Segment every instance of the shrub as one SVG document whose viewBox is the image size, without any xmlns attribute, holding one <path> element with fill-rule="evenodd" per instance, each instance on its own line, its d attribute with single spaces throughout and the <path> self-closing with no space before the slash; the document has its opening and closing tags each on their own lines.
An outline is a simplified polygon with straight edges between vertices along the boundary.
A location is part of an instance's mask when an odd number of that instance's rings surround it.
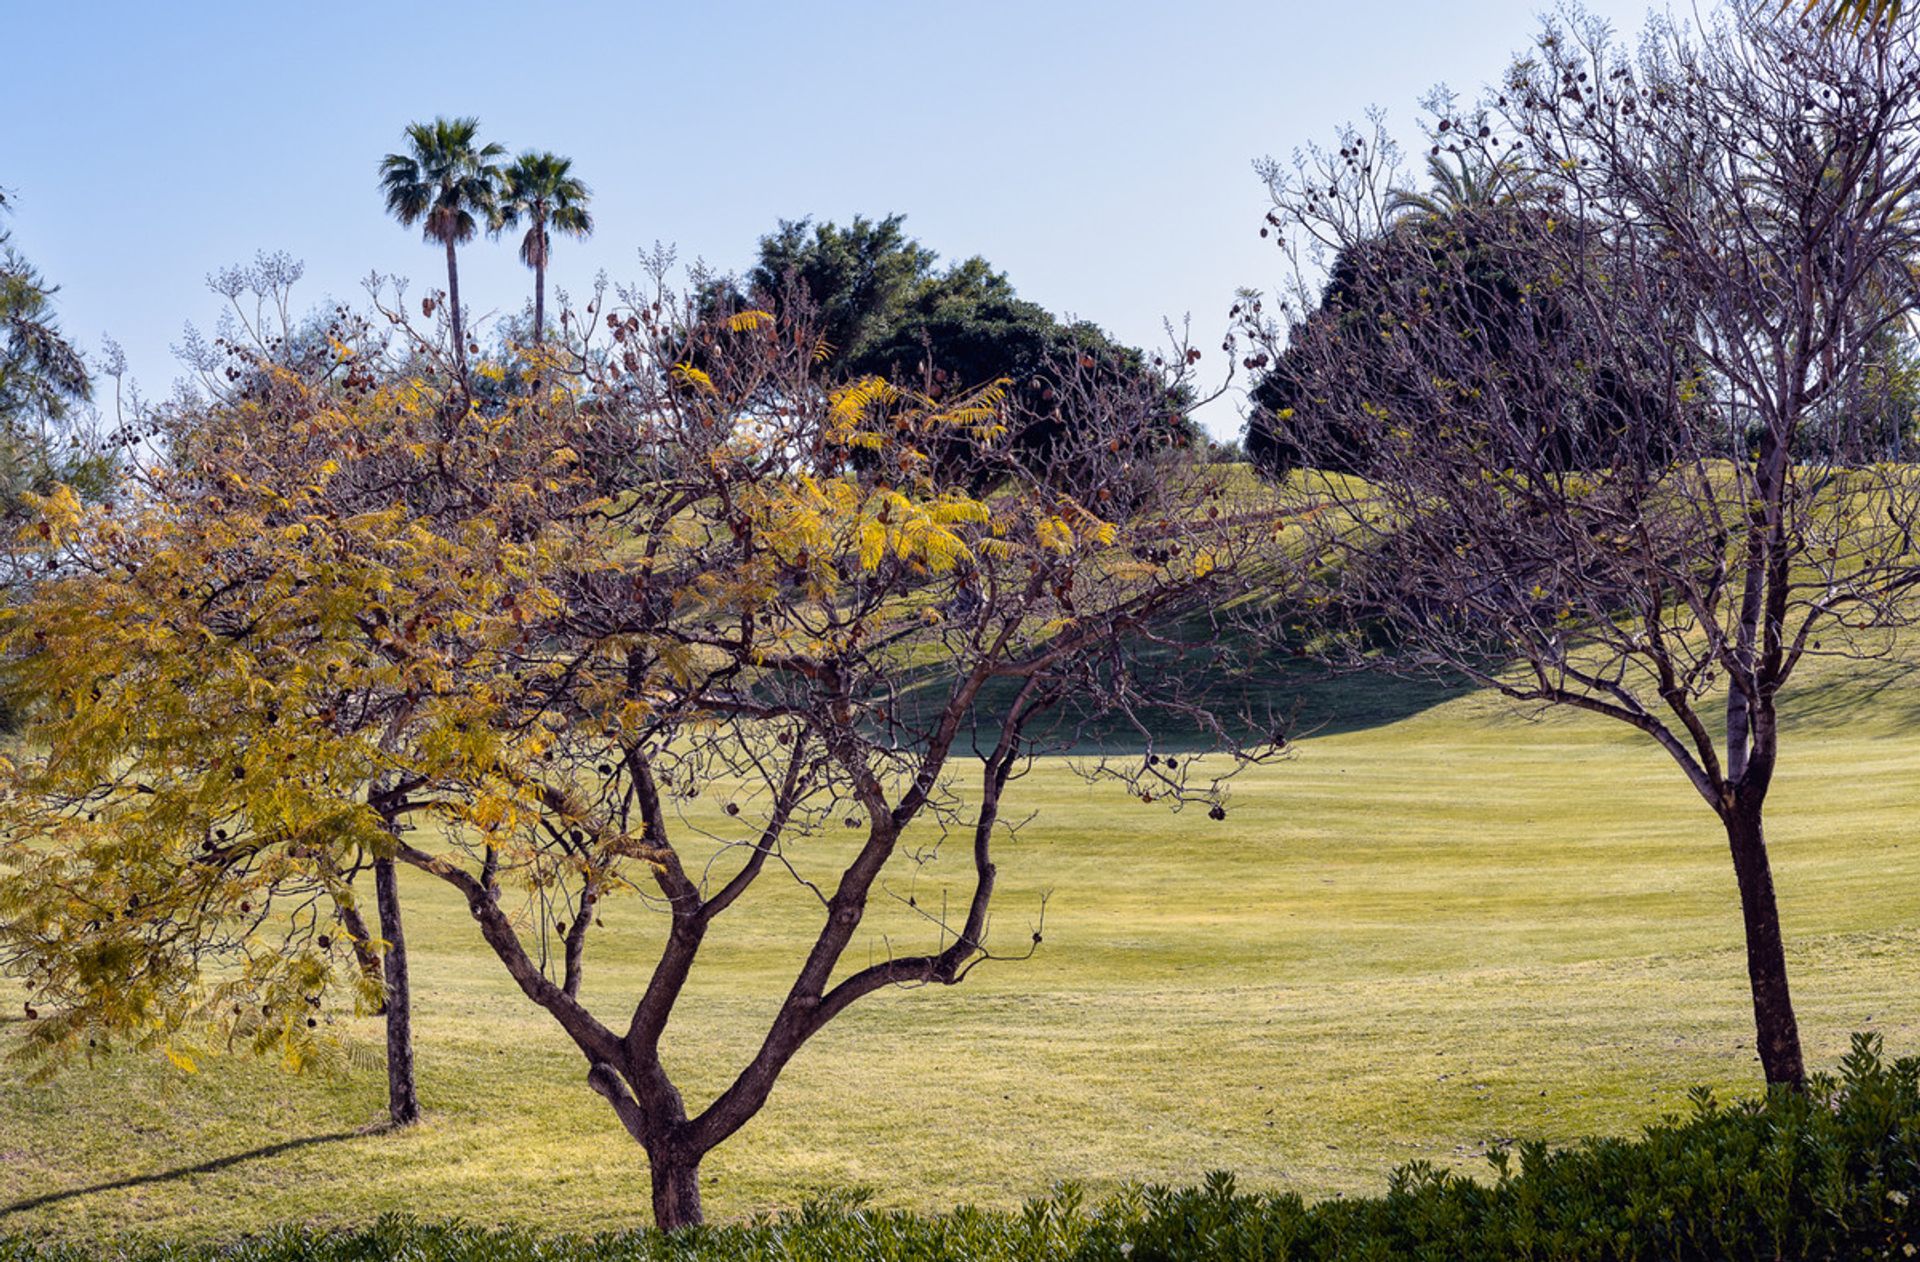
<svg viewBox="0 0 1920 1262">
<path fill-rule="evenodd" d="M 1107 1207 L 1075 1262 L 1163 1262 L 1190 1259 L 1615 1259 L 1901 1258 L 1920 1253 L 1920 1060 L 1882 1061 L 1878 1039 L 1858 1034 L 1837 1078 L 1815 1075 L 1804 1094 L 1777 1087 L 1766 1096 L 1728 1108 L 1697 1088 L 1691 1116 L 1647 1127 L 1639 1139 L 1591 1139 L 1558 1152 L 1537 1141 L 1490 1154 L 1497 1177 L 1488 1185 L 1417 1162 L 1394 1173 L 1384 1197 L 1304 1203 L 1295 1195 L 1256 1197 L 1237 1194 L 1231 1176 L 1214 1175 L 1200 1189 L 1149 1189 Z"/>
</svg>

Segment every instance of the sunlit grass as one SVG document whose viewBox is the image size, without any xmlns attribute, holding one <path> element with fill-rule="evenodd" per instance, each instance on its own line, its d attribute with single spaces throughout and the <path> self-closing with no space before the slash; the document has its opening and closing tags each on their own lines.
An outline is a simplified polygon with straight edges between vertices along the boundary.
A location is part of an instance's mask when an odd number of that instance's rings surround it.
<svg viewBox="0 0 1920 1262">
<path fill-rule="evenodd" d="M 1182 1180 L 1230 1167 L 1251 1187 L 1292 1187 L 1314 1195 L 1377 1189 L 1389 1167 L 1415 1157 L 1472 1166 L 1491 1137 L 1621 1132 L 1674 1108 L 1695 1082 L 1738 1093 L 1757 1087 L 1732 875 L 1715 821 L 1657 749 L 1594 718 L 1530 721 L 1477 693 L 1413 714 L 1373 696 L 1379 725 L 1301 741 L 1295 758 L 1237 782 L 1225 822 L 1141 804 L 1048 763 L 1011 789 L 1009 812 L 1039 814 L 1003 855 L 994 945 L 1023 950 L 1048 891 L 1044 944 L 1031 962 L 983 966 L 962 988 L 882 994 L 856 1008 L 802 1052 L 762 1116 L 708 1160 L 707 1208 L 721 1218 L 793 1205 L 825 1189 L 867 1184 L 881 1205 L 1012 1204 L 1067 1177 L 1102 1188 L 1127 1179 Z M 455 901 L 420 879 L 410 883 L 424 1126 L 385 1135 L 377 1024 L 354 1031 L 367 1053 L 344 1077 L 295 1079 L 239 1059 L 192 1076 L 120 1056 L 36 1087 L 12 1075 L 0 1089 L 0 1205 L 173 1172 L 299 1138 L 338 1136 L 221 1168 L 68 1196 L 0 1217 L 0 1230 L 230 1237 L 282 1220 L 358 1224 L 385 1210 L 575 1229 L 646 1221 L 645 1167 L 557 1029 L 513 991 Z M 1856 1028 L 1884 1032 L 1890 1052 L 1920 1050 L 1920 785 L 1920 690 L 1892 665 L 1829 670 L 1797 700 L 1772 816 L 1777 873 L 1803 1029 L 1815 1065 L 1832 1065 Z M 697 1107 L 752 1050 L 819 913 L 810 894 L 775 878 L 720 922 L 669 1035 L 670 1064 Z M 632 900 L 609 907 L 586 995 L 609 1021 L 634 997 L 658 937 L 657 918 Z M 868 920 L 860 957 L 925 944 L 930 931 L 904 903 L 883 895 Z M 964 876 L 956 846 L 912 890 L 923 907 Z M 19 994 L 5 989 L 0 1016 L 15 1021 Z"/>
</svg>

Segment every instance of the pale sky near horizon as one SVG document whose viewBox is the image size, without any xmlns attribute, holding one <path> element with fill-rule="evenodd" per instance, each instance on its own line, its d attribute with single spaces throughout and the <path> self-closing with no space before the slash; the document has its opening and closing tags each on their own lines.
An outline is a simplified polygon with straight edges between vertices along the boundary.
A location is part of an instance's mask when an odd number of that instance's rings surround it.
<svg viewBox="0 0 1920 1262">
<path fill-rule="evenodd" d="M 1456 4 L 1203 0 L 1174 5 L 1058 0 L 897 3 L 680 3 L 418 4 L 40 3 L 0 0 L 11 65 L 1 86 L 0 185 L 14 196 L 13 243 L 55 283 L 62 327 L 85 350 L 115 337 L 145 393 L 162 396 L 182 370 L 170 351 L 188 321 L 210 329 L 221 302 L 204 287 L 211 270 L 280 249 L 306 263 L 298 304 L 357 299 L 369 271 L 411 276 L 414 294 L 445 282 L 440 253 L 384 215 L 375 169 L 411 119 L 474 113 L 489 140 L 567 153 L 594 191 L 595 237 L 556 244 L 552 283 L 582 293 L 597 270 L 637 280 L 639 250 L 661 240 L 724 271 L 743 268 L 777 219 L 905 213 L 908 231 L 952 262 L 977 253 L 1008 274 L 1023 297 L 1100 324 L 1132 344 L 1160 344 L 1162 321 L 1191 313 L 1198 345 L 1215 348 L 1236 287 L 1274 285 L 1280 263 L 1257 233 L 1266 202 L 1251 161 L 1324 139 L 1377 103 L 1408 143 L 1417 143 L 1418 99 L 1437 82 L 1472 96 L 1532 35 L 1544 0 L 1457 0 Z M 481 240 L 461 252 L 462 298 L 479 318 L 519 309 L 531 287 L 510 243 Z M 1647 0 L 1592 0 L 1587 7 L 1631 35 L 1643 24 Z M 1217 434 L 1238 430 L 1235 407 L 1215 405 L 1205 419 Z"/>
</svg>

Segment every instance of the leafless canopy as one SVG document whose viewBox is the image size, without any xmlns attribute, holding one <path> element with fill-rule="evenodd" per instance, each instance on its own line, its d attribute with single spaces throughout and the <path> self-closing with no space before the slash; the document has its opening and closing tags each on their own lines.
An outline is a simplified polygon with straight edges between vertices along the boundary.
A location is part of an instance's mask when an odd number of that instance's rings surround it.
<svg viewBox="0 0 1920 1262">
<path fill-rule="evenodd" d="M 1659 742 L 1734 833 L 1745 904 L 1772 903 L 1758 816 L 1778 758 L 1778 695 L 1810 657 L 1885 652 L 1888 629 L 1913 620 L 1920 497 L 1895 369 L 1908 348 L 1920 217 L 1920 62 L 1910 24 L 1835 39 L 1769 4 L 1748 4 L 1700 36 L 1657 22 L 1633 52 L 1579 13 L 1547 24 L 1531 50 L 1475 109 L 1436 97 L 1430 151 L 1480 174 L 1473 196 L 1442 206 L 1397 195 L 1407 178 L 1381 123 L 1265 170 L 1294 279 L 1265 335 L 1288 405 L 1263 418 L 1312 466 L 1286 483 L 1304 513 L 1297 554 L 1315 599 L 1295 634 L 1320 634 L 1323 650 L 1407 670 L 1461 671 L 1524 701 L 1575 706 L 1626 722 Z M 1798 1039 L 1767 1035 L 1761 1043 L 1770 1078 L 1798 1078 Z"/>
</svg>

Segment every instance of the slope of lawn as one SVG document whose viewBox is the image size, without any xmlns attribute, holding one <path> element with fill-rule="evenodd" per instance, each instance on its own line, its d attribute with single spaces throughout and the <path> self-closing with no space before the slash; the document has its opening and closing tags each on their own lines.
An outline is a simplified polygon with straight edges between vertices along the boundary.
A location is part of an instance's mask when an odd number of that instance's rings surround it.
<svg viewBox="0 0 1920 1262">
<path fill-rule="evenodd" d="M 1416 1157 L 1471 1168 L 1491 1138 L 1620 1133 L 1683 1105 L 1693 1083 L 1746 1094 L 1757 1086 L 1732 877 L 1713 818 L 1653 746 L 1586 716 L 1531 720 L 1481 694 L 1396 706 L 1373 695 L 1383 721 L 1301 740 L 1292 759 L 1237 781 L 1226 821 L 1144 805 L 1048 762 L 1012 789 L 1010 810 L 1038 813 L 1003 854 L 994 946 L 1023 951 L 1047 891 L 1044 943 L 1029 962 L 984 965 L 960 988 L 877 995 L 830 1027 L 791 1067 L 765 1113 L 708 1160 L 707 1209 L 721 1218 L 792 1206 L 830 1189 L 870 1187 L 879 1206 L 1012 1205 L 1066 1178 L 1103 1190 L 1123 1180 L 1192 1181 L 1209 1169 L 1232 1168 L 1245 1188 L 1292 1188 L 1310 1196 L 1377 1190 L 1389 1168 Z M 34 1086 L 12 1068 L 0 1082 L 0 1231 L 82 1238 L 127 1230 L 199 1239 L 232 1237 L 280 1222 L 361 1223 L 386 1210 L 578 1231 L 637 1225 L 648 1217 L 644 1164 L 555 1027 L 514 992 L 454 901 L 421 879 L 409 885 L 424 1126 L 400 1136 L 379 1133 L 384 1087 L 375 1022 L 353 1026 L 354 1051 L 337 1076 L 298 1078 L 237 1058 L 192 1075 L 121 1055 Z M 1856 1029 L 1883 1033 L 1889 1054 L 1920 1051 L 1920 688 L 1889 663 L 1830 669 L 1798 694 L 1772 813 L 1776 868 L 1810 1061 L 1830 1067 Z M 771 877 L 719 923 L 669 1037 L 671 1059 L 696 1105 L 752 1050 L 816 914 L 809 894 Z M 633 900 L 610 906 L 586 990 L 608 1020 L 633 996 L 658 933 L 655 916 Z M 914 949 L 930 938 L 900 878 L 870 916 L 865 950 Z M 957 843 L 910 890 L 923 908 L 962 875 Z M 19 991 L 0 983 L 0 1048 L 18 1037 Z"/>
</svg>

